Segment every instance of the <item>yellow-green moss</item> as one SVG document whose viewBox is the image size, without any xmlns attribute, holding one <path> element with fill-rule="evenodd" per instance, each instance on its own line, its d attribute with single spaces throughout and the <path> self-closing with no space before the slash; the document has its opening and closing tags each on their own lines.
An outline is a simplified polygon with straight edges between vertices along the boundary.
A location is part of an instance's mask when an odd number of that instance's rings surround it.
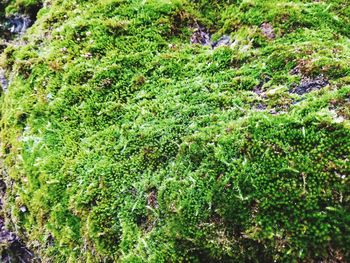
<svg viewBox="0 0 350 263">
<path fill-rule="evenodd" d="M 341 0 L 312 1 L 143 1 L 139 0 L 67 1 L 53 0 L 40 11 L 36 24 L 27 32 L 25 46 L 9 46 L 2 55 L 2 63 L 12 80 L 8 91 L 1 96 L 1 140 L 4 162 L 2 169 L 8 173 L 3 177 L 9 188 L 6 194 L 5 210 L 9 217 L 8 223 L 24 238 L 31 249 L 44 260 L 58 262 L 277 262 L 350 260 L 350 219 L 349 176 L 350 130 L 349 121 L 350 9 Z M 217 40 L 226 33 L 235 44 L 214 49 L 189 42 L 191 35 L 197 25 L 204 26 Z M 327 84 L 300 95 L 292 91 L 305 79 L 311 81 L 321 76 Z M 274 29 L 275 38 L 267 37 L 260 28 L 264 22 Z M 24 205 L 28 209 L 23 213 L 19 208 Z"/>
</svg>

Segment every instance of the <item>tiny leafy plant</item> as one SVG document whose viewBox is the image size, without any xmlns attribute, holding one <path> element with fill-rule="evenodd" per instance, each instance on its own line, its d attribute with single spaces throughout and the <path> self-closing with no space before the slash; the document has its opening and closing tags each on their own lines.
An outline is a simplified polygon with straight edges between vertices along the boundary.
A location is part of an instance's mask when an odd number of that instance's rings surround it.
<svg viewBox="0 0 350 263">
<path fill-rule="evenodd" d="M 0 97 L 1 178 L 7 185 L 2 211 L 7 227 L 16 233 L 39 260 L 47 262 L 350 262 L 350 122 L 350 19 L 350 10 L 346 1 L 328 0 L 315 1 L 259 0 L 255 1 L 125 0 L 54 0 L 45 2 L 17 0 L 3 6 L 8 14 L 38 11 L 35 23 L 18 42 L 8 43 L 1 55 L 0 63 L 10 84 Z M 201 36 L 206 41 L 190 41 Z"/>
</svg>

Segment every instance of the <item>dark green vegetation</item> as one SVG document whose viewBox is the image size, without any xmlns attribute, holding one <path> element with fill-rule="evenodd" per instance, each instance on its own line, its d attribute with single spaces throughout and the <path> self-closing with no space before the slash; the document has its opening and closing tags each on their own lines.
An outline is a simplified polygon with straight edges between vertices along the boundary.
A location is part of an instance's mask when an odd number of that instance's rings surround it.
<svg viewBox="0 0 350 263">
<path fill-rule="evenodd" d="M 7 92 L 1 95 L 1 121 L 2 173 L 7 185 L 5 209 L 9 225 L 44 262 L 212 262 L 333 262 L 350 262 L 350 164 L 350 6 L 343 0 L 296 1 L 259 0 L 255 1 L 117 0 L 51 0 L 40 10 L 36 23 L 23 38 L 23 45 L 8 46 L 2 55 L 1 64 L 11 82 Z M 191 34 L 198 25 L 204 26 L 216 39 L 229 34 L 234 45 L 215 48 L 190 43 Z"/>
<path fill-rule="evenodd" d="M 19 13 L 28 15 L 33 19 L 34 19 L 37 12 L 42 6 L 42 0 L 0 0 L 0 17 L 7 16 L 15 15 Z"/>
</svg>

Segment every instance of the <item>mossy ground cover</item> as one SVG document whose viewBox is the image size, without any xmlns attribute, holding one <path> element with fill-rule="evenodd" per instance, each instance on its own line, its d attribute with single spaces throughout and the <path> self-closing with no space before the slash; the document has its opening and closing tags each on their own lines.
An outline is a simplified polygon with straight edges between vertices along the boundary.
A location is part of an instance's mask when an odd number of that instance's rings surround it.
<svg viewBox="0 0 350 263">
<path fill-rule="evenodd" d="M 20 235 L 43 262 L 285 262 L 350 261 L 350 239 L 349 155 L 350 149 L 350 8 L 346 1 L 262 1 L 111 0 L 93 1 L 54 0 L 45 2 L 36 22 L 23 38 L 24 45 L 8 46 L 1 56 L 1 63 L 11 81 L 8 90 L 1 95 L 1 123 L 2 173 L 7 185 L 5 212 L 9 226 Z M 190 43 L 191 34 L 199 24 L 217 39 L 224 35 L 230 35 L 232 45 L 215 48 Z M 306 83 L 311 87 L 299 92 L 292 92 Z M 264 33 L 263 24 L 274 31 L 270 36 Z"/>
</svg>

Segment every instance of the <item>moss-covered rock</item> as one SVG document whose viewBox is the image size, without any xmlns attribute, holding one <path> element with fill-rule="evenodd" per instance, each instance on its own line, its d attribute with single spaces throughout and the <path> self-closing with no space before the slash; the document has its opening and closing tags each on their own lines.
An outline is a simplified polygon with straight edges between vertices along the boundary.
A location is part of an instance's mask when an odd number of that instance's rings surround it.
<svg viewBox="0 0 350 263">
<path fill-rule="evenodd" d="M 53 0 L 45 2 L 34 25 L 23 38 L 23 45 L 9 45 L 2 54 L 1 64 L 10 80 L 8 90 L 1 95 L 1 138 L 3 179 L 7 185 L 4 210 L 9 225 L 44 262 L 286 262 L 350 261 L 350 237 L 349 157 L 350 149 L 350 46 L 350 10 L 345 1 L 330 0 L 316 1 L 232 1 L 142 0 L 65 1 Z M 215 42 L 223 36 L 230 36 L 230 41 L 219 47 L 191 43 L 190 38 L 196 31 L 201 30 Z"/>
</svg>

